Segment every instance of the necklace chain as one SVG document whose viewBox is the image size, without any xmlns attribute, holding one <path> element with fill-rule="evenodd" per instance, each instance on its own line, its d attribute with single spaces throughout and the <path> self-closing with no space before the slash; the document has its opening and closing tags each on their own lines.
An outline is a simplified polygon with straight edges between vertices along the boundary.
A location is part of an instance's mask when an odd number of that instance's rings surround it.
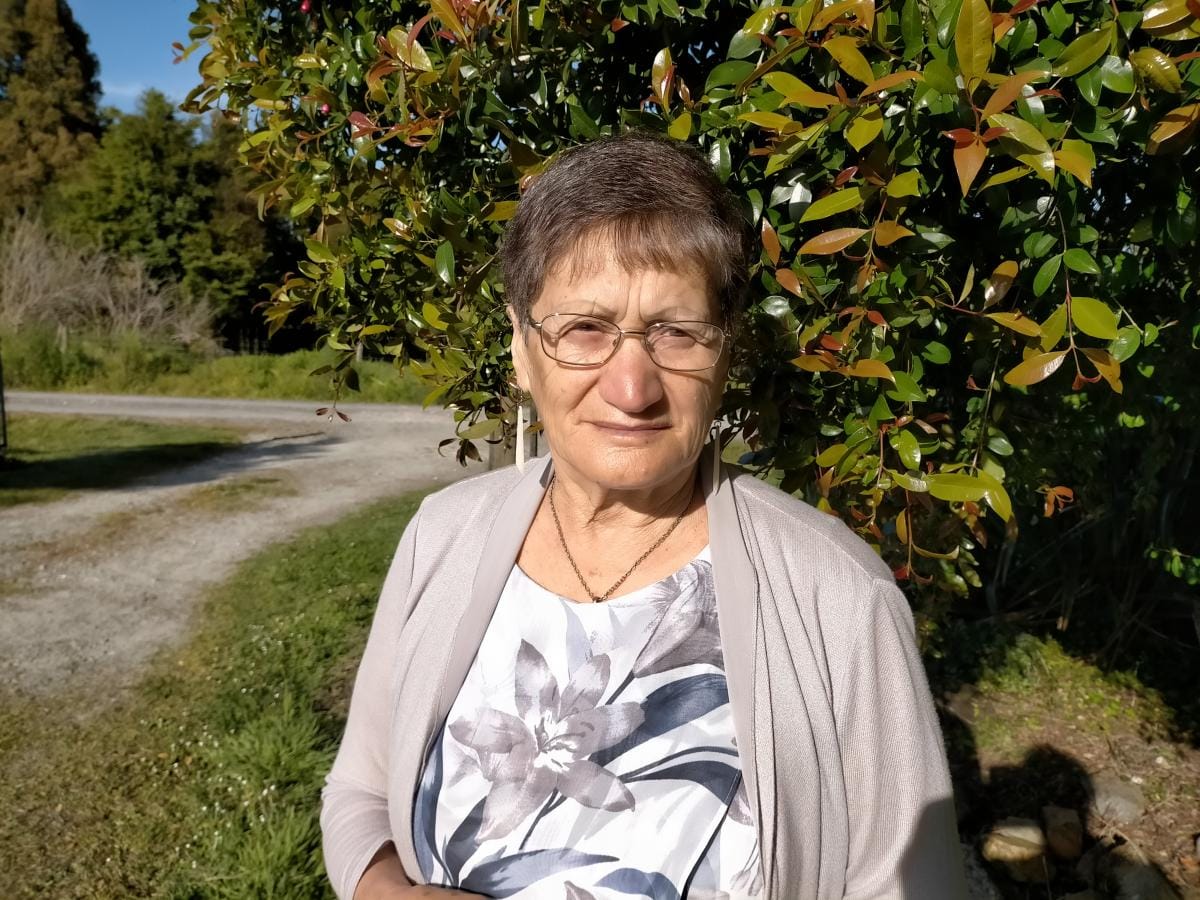
<svg viewBox="0 0 1200 900">
<path fill-rule="evenodd" d="M 557 478 L 552 475 L 549 491 L 550 508 L 562 548 L 578 579 L 593 603 L 597 603 L 608 600 L 616 589 L 621 586 L 638 566 L 666 541 L 680 523 L 690 507 L 690 501 L 684 509 L 675 519 L 663 535 L 659 537 L 603 595 L 596 595 L 589 586 L 569 550 L 555 504 L 554 497 Z"/>
</svg>

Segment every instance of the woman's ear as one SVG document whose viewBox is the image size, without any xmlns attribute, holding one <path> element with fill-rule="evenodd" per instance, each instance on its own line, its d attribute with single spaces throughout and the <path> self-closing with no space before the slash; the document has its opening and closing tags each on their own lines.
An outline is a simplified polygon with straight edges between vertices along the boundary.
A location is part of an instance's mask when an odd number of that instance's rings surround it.
<svg viewBox="0 0 1200 900">
<path fill-rule="evenodd" d="M 511 350 L 515 379 L 519 388 L 526 393 L 530 393 L 529 364 L 527 354 L 526 329 L 522 329 L 519 317 L 510 304 L 506 310 L 512 329 Z"/>
</svg>

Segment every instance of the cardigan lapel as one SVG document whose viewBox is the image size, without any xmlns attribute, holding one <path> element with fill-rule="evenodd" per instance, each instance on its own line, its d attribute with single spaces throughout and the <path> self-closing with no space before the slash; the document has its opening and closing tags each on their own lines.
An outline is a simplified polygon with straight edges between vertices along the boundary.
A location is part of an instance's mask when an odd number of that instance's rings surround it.
<svg viewBox="0 0 1200 900">
<path fill-rule="evenodd" d="M 759 783 L 755 755 L 754 689 L 756 666 L 756 638 L 759 616 L 759 595 L 757 575 L 748 555 L 737 512 L 732 481 L 724 466 L 710 468 L 702 463 L 702 481 L 705 493 L 720 637 L 740 762 L 750 807 L 758 815 Z M 707 460 L 707 452 L 700 457 Z"/>
<path fill-rule="evenodd" d="M 502 502 L 484 544 L 471 589 L 470 601 L 454 632 L 438 697 L 437 718 L 438 728 L 444 723 L 469 671 L 497 605 L 500 596 L 538 509 L 552 473 L 551 456 L 547 455 L 529 461 L 525 472 L 512 491 Z"/>
</svg>

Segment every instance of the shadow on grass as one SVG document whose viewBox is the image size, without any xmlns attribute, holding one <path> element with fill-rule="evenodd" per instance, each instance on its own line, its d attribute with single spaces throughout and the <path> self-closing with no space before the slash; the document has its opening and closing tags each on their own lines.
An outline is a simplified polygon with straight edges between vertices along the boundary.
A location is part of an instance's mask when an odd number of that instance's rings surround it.
<svg viewBox="0 0 1200 900">
<path fill-rule="evenodd" d="M 248 472 L 278 460 L 299 458 L 315 452 L 315 448 L 330 438 L 318 432 L 243 443 L 215 440 L 149 444 L 141 446 L 88 452 L 46 459 L 0 459 L 0 508 L 21 504 L 54 500 L 72 491 L 123 488 L 158 474 L 155 484 L 179 485 L 205 483 L 233 469 Z"/>
</svg>

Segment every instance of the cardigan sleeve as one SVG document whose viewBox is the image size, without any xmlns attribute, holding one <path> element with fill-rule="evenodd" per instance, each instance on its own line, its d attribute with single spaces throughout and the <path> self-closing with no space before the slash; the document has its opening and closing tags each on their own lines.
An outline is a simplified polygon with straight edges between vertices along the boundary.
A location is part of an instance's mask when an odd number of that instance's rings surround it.
<svg viewBox="0 0 1200 900">
<path fill-rule="evenodd" d="M 408 523 L 386 576 L 353 689 L 345 730 L 333 766 L 324 783 L 320 819 L 325 866 L 338 900 L 350 900 L 368 864 L 381 847 L 392 841 L 388 810 L 389 739 L 392 720 L 393 687 L 391 683 L 399 634 L 411 607 L 410 593 L 419 512 Z"/>
<path fill-rule="evenodd" d="M 859 619 L 844 684 L 835 707 L 849 812 L 849 850 L 845 895 L 848 900 L 960 900 L 967 896 L 950 779 L 943 741 L 916 641 L 909 603 L 893 581 L 877 578 Z"/>
</svg>

